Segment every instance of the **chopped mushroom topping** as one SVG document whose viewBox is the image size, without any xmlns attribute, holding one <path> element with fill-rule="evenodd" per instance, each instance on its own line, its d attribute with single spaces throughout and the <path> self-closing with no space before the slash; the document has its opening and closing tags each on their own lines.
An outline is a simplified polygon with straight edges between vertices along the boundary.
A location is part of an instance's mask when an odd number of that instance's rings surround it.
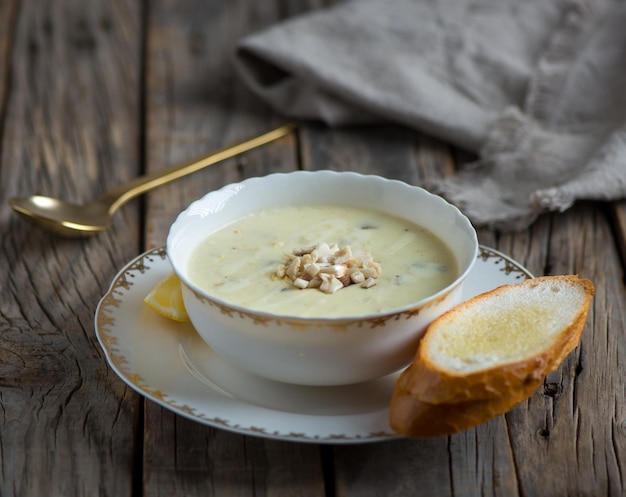
<svg viewBox="0 0 626 497">
<path fill-rule="evenodd" d="M 372 255 L 366 252 L 353 252 L 349 246 L 340 248 L 336 243 L 330 245 L 323 242 L 313 246 L 294 250 L 287 263 L 279 265 L 274 275 L 277 279 L 287 279 L 294 286 L 301 289 L 310 288 L 315 288 L 325 293 L 331 294 L 349 285 L 358 284 L 363 288 L 370 288 L 375 285 L 381 270 L 380 264 L 374 261 Z"/>
</svg>

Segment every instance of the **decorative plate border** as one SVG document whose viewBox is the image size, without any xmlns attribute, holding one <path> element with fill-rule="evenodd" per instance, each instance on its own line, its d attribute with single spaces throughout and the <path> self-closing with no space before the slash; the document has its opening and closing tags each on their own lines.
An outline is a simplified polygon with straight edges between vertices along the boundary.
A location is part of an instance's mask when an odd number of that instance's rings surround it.
<svg viewBox="0 0 626 497">
<path fill-rule="evenodd" d="M 400 437 L 396 432 L 378 431 L 363 435 L 331 434 L 327 436 L 312 436 L 299 432 L 279 432 L 256 426 L 243 426 L 220 417 L 211 417 L 186 404 L 181 404 L 159 389 L 151 387 L 144 377 L 131 369 L 129 362 L 120 347 L 119 341 L 113 332 L 115 309 L 119 309 L 124 297 L 131 289 L 137 277 L 149 271 L 156 260 L 167 260 L 166 247 L 158 247 L 139 255 L 120 271 L 112 282 L 108 290 L 99 302 L 95 316 L 96 335 L 114 371 L 130 386 L 139 393 L 173 411 L 190 419 L 215 427 L 224 429 L 246 435 L 303 442 L 322 443 L 342 442 L 353 443 L 389 440 Z M 507 256 L 497 250 L 480 245 L 477 257 L 485 261 L 495 258 L 494 265 L 502 265 L 499 270 L 507 275 L 514 274 L 516 279 L 523 280 L 534 277 L 531 273 Z"/>
<path fill-rule="evenodd" d="M 484 261 L 487 261 L 488 259 L 495 258 L 494 264 L 497 265 L 502 264 L 499 270 L 508 275 L 515 274 L 515 278 L 523 281 L 535 277 L 528 270 L 521 266 L 515 261 L 501 252 L 497 250 L 481 245 L 479 245 L 478 257 Z"/>
</svg>

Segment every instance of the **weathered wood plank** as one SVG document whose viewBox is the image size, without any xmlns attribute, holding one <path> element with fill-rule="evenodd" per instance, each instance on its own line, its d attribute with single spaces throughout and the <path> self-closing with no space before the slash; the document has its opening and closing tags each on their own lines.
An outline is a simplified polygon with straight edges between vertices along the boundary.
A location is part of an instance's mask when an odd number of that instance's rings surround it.
<svg viewBox="0 0 626 497">
<path fill-rule="evenodd" d="M 276 21 L 281 15 L 280 2 L 207 2 L 190 0 L 182 2 L 154 1 L 150 9 L 147 52 L 147 166 L 149 172 L 182 162 L 266 131 L 283 122 L 247 91 L 239 81 L 230 62 L 234 45 L 239 37 Z M 239 435 L 205 426 L 179 417 L 150 402 L 145 402 L 144 495 L 243 495 L 308 496 L 325 495 L 320 452 L 318 446 L 278 442 Z M 297 138 L 295 134 L 236 158 L 219 164 L 150 194 L 146 202 L 146 245 L 154 246 L 163 244 L 170 224 L 184 207 L 207 192 L 247 177 L 298 169 Z"/>
<path fill-rule="evenodd" d="M 150 171 L 184 162 L 267 131 L 283 122 L 246 89 L 235 74 L 232 59 L 235 43 L 242 36 L 277 20 L 281 10 L 271 1 L 255 8 L 248 2 L 203 2 L 190 0 L 185 2 L 154 2 L 150 10 L 147 62 L 147 164 Z M 239 157 L 226 161 L 162 189 L 149 196 L 146 238 L 149 246 L 164 243 L 168 228 L 179 211 L 207 192 L 249 176 L 296 169 L 295 135 Z"/>
<path fill-rule="evenodd" d="M 269 441 L 258 438 L 237 435 L 221 430 L 206 428 L 166 410 L 146 408 L 147 437 L 145 458 L 146 474 L 144 485 L 144 495 L 164 496 L 179 495 L 221 496 L 226 495 L 266 495 L 280 497 L 324 495 L 324 485 L 320 467 L 319 453 L 314 446 L 303 446 L 297 443 Z"/>
<path fill-rule="evenodd" d="M 376 174 L 418 185 L 450 171 L 450 155 L 446 146 L 425 137 L 416 138 L 414 131 L 391 126 L 370 126 L 372 127 L 332 130 L 322 127 L 306 128 L 301 140 L 302 148 L 303 168 L 312 170 L 325 169 L 357 171 L 366 174 Z M 451 495 L 452 488 L 449 446 L 446 439 L 428 441 L 401 440 L 362 446 L 337 446 L 333 448 L 336 485 L 335 491 L 337 496 L 356 496 L 363 497 L 381 495 L 391 496 L 414 495 L 417 488 L 425 495 Z"/>
<path fill-rule="evenodd" d="M 3 207 L 0 270 L 4 277 L 0 287 L 0 492 L 3 496 L 78 495 L 131 495 L 134 431 L 137 415 L 138 398 L 109 369 L 95 339 L 92 322 L 96 304 L 120 265 L 134 254 L 137 248 L 137 210 L 128 210 L 116 220 L 115 232 L 87 241 L 59 239 L 25 223 Z M 6 206 L 7 197 L 38 192 L 62 197 L 75 202 L 87 201 L 119 181 L 138 173 L 139 101 L 138 96 L 139 12 L 136 3 L 129 4 L 122 0 L 85 2 L 72 0 L 42 1 L 1 2 L 0 11 L 2 59 L 0 66 L 9 86 L 3 86 L 2 114 L 0 202 Z"/>
<path fill-rule="evenodd" d="M 626 201 L 620 201 L 618 202 L 613 202 L 609 204 L 609 211 L 612 217 L 615 236 L 617 247 L 619 251 L 622 263 L 623 271 L 623 278 L 626 271 Z"/>
<path fill-rule="evenodd" d="M 5 117 L 7 110 L 7 101 L 10 90 L 10 55 L 13 49 L 16 21 L 19 9 L 19 2 L 16 0 L 2 2 L 0 5 L 0 26 L 1 30 L 0 39 L 0 113 L 1 119 L 0 126 L 4 125 Z"/>
<path fill-rule="evenodd" d="M 577 273 L 592 280 L 597 287 L 588 322 L 579 347 L 546 380 L 543 390 L 533 395 L 526 405 L 507 414 L 510 438 L 515 451 L 522 493 L 528 495 L 539 493 L 547 495 L 623 495 L 626 480 L 620 468 L 626 449 L 624 394 L 626 390 L 624 357 L 626 342 L 623 332 L 626 323 L 623 309 L 626 293 L 621 278 L 621 266 L 604 210 L 600 205 L 581 203 L 553 220 L 546 264 L 553 274 Z"/>
</svg>

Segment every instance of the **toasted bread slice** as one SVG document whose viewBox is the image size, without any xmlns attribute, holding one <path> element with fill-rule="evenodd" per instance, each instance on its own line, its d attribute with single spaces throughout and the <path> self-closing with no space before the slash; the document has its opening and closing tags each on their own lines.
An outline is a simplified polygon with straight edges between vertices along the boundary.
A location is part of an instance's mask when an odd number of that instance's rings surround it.
<svg viewBox="0 0 626 497">
<path fill-rule="evenodd" d="M 506 285 L 468 300 L 437 319 L 430 325 L 420 343 L 413 363 L 398 379 L 390 405 L 390 425 L 397 432 L 410 436 L 423 437 L 446 435 L 477 425 L 509 410 L 532 394 L 550 371 L 554 370 L 579 342 L 586 320 L 595 286 L 588 280 L 568 275 L 534 278 L 519 284 Z"/>
</svg>

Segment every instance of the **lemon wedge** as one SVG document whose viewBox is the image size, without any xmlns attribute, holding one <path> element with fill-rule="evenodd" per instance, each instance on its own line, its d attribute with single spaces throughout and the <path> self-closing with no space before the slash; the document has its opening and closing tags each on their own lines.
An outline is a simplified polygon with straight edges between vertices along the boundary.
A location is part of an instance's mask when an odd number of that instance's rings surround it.
<svg viewBox="0 0 626 497">
<path fill-rule="evenodd" d="M 182 296 L 180 279 L 172 270 L 156 284 L 144 299 L 145 304 L 161 315 L 169 319 L 179 322 L 184 322 L 189 321 L 189 317 L 186 311 Z"/>
</svg>

